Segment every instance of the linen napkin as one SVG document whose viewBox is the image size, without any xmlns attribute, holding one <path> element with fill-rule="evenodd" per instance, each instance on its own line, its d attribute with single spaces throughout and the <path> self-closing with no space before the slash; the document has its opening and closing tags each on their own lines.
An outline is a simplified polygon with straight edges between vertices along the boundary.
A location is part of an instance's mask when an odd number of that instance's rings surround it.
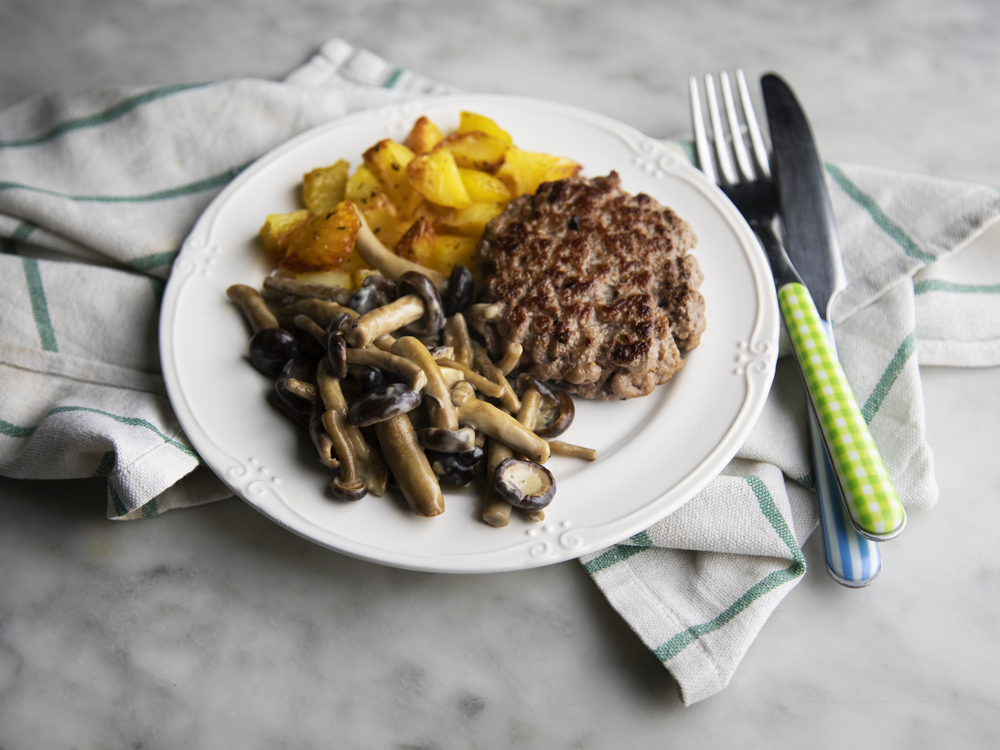
<svg viewBox="0 0 1000 750">
<path fill-rule="evenodd" d="M 139 89 L 114 88 L 33 98 L 0 113 L 0 474 L 21 478 L 107 477 L 109 518 L 134 519 L 230 496 L 229 490 L 199 461 L 172 414 L 160 375 L 156 337 L 159 298 L 173 259 L 197 217 L 224 185 L 257 157 L 310 127 L 362 109 L 411 98 L 456 91 L 335 39 L 283 81 L 240 80 Z M 925 443 L 917 357 L 929 364 L 990 365 L 1000 362 L 1000 232 L 985 230 L 1000 217 L 1000 194 L 995 190 L 844 165 L 827 165 L 851 286 L 835 308 L 836 334 L 844 365 L 904 504 L 927 509 L 937 500 L 931 455 Z M 774 387 L 757 427 L 728 469 L 680 511 L 626 542 L 581 559 L 608 599 L 674 676 L 688 705 L 724 688 L 769 614 L 806 571 L 800 547 L 816 524 L 803 394 L 791 361 L 780 360 Z"/>
</svg>

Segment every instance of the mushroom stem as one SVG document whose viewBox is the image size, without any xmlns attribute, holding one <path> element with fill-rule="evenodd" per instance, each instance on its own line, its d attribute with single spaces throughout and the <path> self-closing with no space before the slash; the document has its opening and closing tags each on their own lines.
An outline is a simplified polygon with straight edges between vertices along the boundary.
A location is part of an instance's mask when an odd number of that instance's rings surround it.
<svg viewBox="0 0 1000 750">
<path fill-rule="evenodd" d="M 277 319 L 267 306 L 265 301 L 258 291 L 249 286 L 241 284 L 235 284 L 227 288 L 226 293 L 228 298 L 238 305 L 253 329 L 255 333 L 266 328 L 281 328 Z"/>
<path fill-rule="evenodd" d="M 345 338 L 353 346 L 359 348 L 367 347 L 380 337 L 418 320 L 424 315 L 425 307 L 423 300 L 417 294 L 409 294 L 401 297 L 393 302 L 375 309 L 359 317 L 346 333 Z"/>
<path fill-rule="evenodd" d="M 289 377 L 285 382 L 285 387 L 287 391 L 299 397 L 309 401 L 314 402 L 318 400 L 318 394 L 315 386 L 310 383 Z"/>
<path fill-rule="evenodd" d="M 523 395 L 521 399 L 521 405 L 517 415 L 518 421 L 528 429 L 532 429 L 542 402 L 542 395 L 533 388 L 529 388 Z M 534 523 L 544 521 L 545 517 L 544 511 L 540 509 L 530 509 L 518 508 L 527 521 Z"/>
<path fill-rule="evenodd" d="M 322 418 L 324 427 L 332 442 L 334 452 L 340 464 L 340 481 L 343 486 L 349 488 L 356 488 L 365 483 L 359 478 L 357 459 L 353 446 L 345 430 L 345 425 L 335 408 L 323 412 Z"/>
<path fill-rule="evenodd" d="M 320 361 L 317 371 L 318 391 L 326 409 L 337 411 L 345 432 L 353 447 L 358 464 L 360 474 L 364 478 L 370 492 L 377 496 L 383 495 L 388 483 L 388 472 L 381 453 L 375 446 L 369 446 L 360 429 L 347 422 L 348 406 L 339 382 L 333 375 L 329 365 L 324 359 Z"/>
<path fill-rule="evenodd" d="M 484 347 L 477 342 L 473 341 L 473 367 L 487 378 L 501 387 L 502 391 L 499 398 L 503 406 L 511 412 L 516 413 L 520 407 L 520 403 L 514 391 L 503 372 L 493 363 Z"/>
<path fill-rule="evenodd" d="M 460 371 L 466 380 L 475 387 L 478 391 L 491 398 L 499 398 L 503 392 L 502 387 L 470 368 L 458 361 L 445 358 L 436 358 L 436 361 L 440 367 L 454 369 Z"/>
<path fill-rule="evenodd" d="M 276 312 L 278 316 L 284 316 L 290 318 L 300 314 L 308 316 L 326 330 L 330 323 L 338 314 L 346 313 L 354 320 L 359 315 L 352 309 L 331 301 L 314 298 L 300 298 L 291 304 L 278 308 Z"/>
<path fill-rule="evenodd" d="M 411 510 L 421 516 L 430 517 L 440 515 L 444 510 L 444 500 L 439 483 L 422 448 L 418 442 L 416 433 L 406 414 L 402 414 L 375 424 L 375 432 L 390 468 Z"/>
<path fill-rule="evenodd" d="M 501 360 L 495 364 L 497 368 L 504 376 L 509 375 L 512 370 L 518 365 L 523 349 L 522 345 L 516 342 L 509 344 L 506 352 Z"/>
<path fill-rule="evenodd" d="M 467 323 L 464 316 L 460 313 L 448 318 L 445 323 L 443 339 L 444 345 L 453 347 L 454 353 L 452 359 L 462 364 L 466 367 L 471 367 L 472 361 L 472 347 Z"/>
<path fill-rule="evenodd" d="M 470 398 L 458 407 L 457 412 L 459 424 L 471 426 L 478 432 L 482 432 L 523 454 L 532 461 L 543 463 L 549 458 L 550 452 L 549 447 L 545 440 L 541 439 L 510 415 L 486 402 Z"/>
<path fill-rule="evenodd" d="M 467 380 L 463 379 L 452 386 L 451 393 L 452 402 L 456 407 L 459 406 L 467 400 L 476 398 L 476 391 L 473 385 Z M 450 370 L 453 368 L 446 368 Z"/>
<path fill-rule="evenodd" d="M 286 294 L 290 294 L 297 297 L 314 298 L 332 301 L 345 306 L 353 294 L 352 291 L 338 286 L 334 286 L 318 283 L 302 281 L 298 279 L 288 277 L 268 276 L 263 280 L 263 288 Z"/>
<path fill-rule="evenodd" d="M 548 440 L 551 454 L 568 457 L 579 458 L 590 461 L 596 460 L 596 450 L 587 448 L 558 440 Z"/>
<path fill-rule="evenodd" d="M 512 507 L 508 502 L 496 494 L 493 479 L 496 469 L 503 460 L 513 457 L 514 453 L 507 445 L 495 439 L 491 439 L 487 450 L 486 467 L 487 494 L 483 510 L 482 518 L 488 525 L 499 528 L 508 526 Z"/>
<path fill-rule="evenodd" d="M 348 348 L 346 352 L 347 365 L 373 366 L 396 375 L 405 380 L 414 391 L 422 391 L 427 383 L 427 376 L 424 370 L 417 364 L 403 357 L 396 355 L 373 346 L 359 349 L 355 348 Z"/>
<path fill-rule="evenodd" d="M 369 227 L 361 211 L 352 202 L 351 206 L 362 223 L 356 239 L 355 249 L 364 260 L 384 276 L 396 280 L 408 271 L 417 271 L 425 275 L 433 282 L 439 293 L 444 293 L 448 285 L 448 279 L 442 274 L 396 255 L 382 244 Z"/>
<path fill-rule="evenodd" d="M 456 410 L 451 401 L 450 389 L 443 376 L 439 367 L 424 344 L 414 337 L 406 336 L 397 340 L 393 347 L 393 354 L 406 358 L 421 368 L 427 377 L 427 382 L 422 392 L 431 427 L 456 431 L 459 426 Z"/>
<path fill-rule="evenodd" d="M 392 336 L 388 334 L 384 334 L 376 339 L 373 343 L 374 346 L 383 351 L 391 353 L 391 349 L 396 339 Z"/>
<path fill-rule="evenodd" d="M 325 329 L 317 324 L 313 319 L 306 315 L 300 314 L 294 316 L 292 322 L 300 329 L 308 333 L 316 339 L 319 344 L 325 348 L 327 344 L 327 334 Z"/>
</svg>

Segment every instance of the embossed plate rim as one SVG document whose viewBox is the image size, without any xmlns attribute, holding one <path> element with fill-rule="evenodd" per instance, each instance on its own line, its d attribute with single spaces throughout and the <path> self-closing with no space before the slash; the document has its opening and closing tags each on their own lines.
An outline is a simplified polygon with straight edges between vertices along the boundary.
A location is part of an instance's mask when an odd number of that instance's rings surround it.
<svg viewBox="0 0 1000 750">
<path fill-rule="evenodd" d="M 282 526 L 313 541 L 352 556 L 397 567 L 440 572 L 492 572 L 528 568 L 576 558 L 635 535 L 683 505 L 719 473 L 742 445 L 763 408 L 776 364 L 779 317 L 768 265 L 749 227 L 724 195 L 675 151 L 613 119 L 570 106 L 526 98 L 491 95 L 460 95 L 400 103 L 351 115 L 302 133 L 254 162 L 213 200 L 185 242 L 164 295 L 160 328 L 161 359 L 168 394 L 183 429 L 208 466 L 244 500 Z M 416 519 L 392 501 L 369 497 L 356 507 L 338 507 L 323 497 L 323 482 L 285 424 L 261 401 L 235 399 L 249 395 L 260 399 L 267 386 L 242 359 L 246 338 L 242 322 L 222 294 L 229 282 L 259 283 L 261 260 L 247 249 L 265 214 L 290 209 L 294 182 L 289 176 L 341 157 L 357 165 L 362 149 L 384 136 L 402 138 L 415 117 L 425 113 L 447 130 L 463 108 L 494 116 L 522 148 L 559 153 L 580 160 L 589 176 L 617 169 L 630 192 L 647 191 L 689 219 L 702 239 L 695 251 L 705 270 L 709 326 L 701 347 L 688 355 L 688 366 L 670 383 L 646 398 L 615 405 L 581 404 L 581 411 L 601 418 L 575 429 L 566 439 L 601 438 L 625 420 L 631 430 L 609 445 L 597 465 L 582 465 L 565 458 L 554 463 L 560 490 L 546 523 L 530 525 L 515 517 L 508 528 L 484 530 L 460 492 L 447 494 L 449 511 L 437 519 Z M 705 422 L 722 436 L 690 456 L 664 433 L 665 421 L 683 413 L 688 424 Z M 621 512 L 606 504 L 611 471 L 634 473 Z M 668 482 L 647 466 L 672 451 L 683 472 Z M 704 376 L 723 389 L 728 412 L 714 413 L 711 406 L 718 398 L 695 380 Z M 385 521 L 391 539 L 382 539 L 371 525 Z M 730 311 L 730 298 L 752 301 L 752 306 Z M 229 380 L 229 389 L 208 382 L 214 375 Z M 689 207 L 689 215 L 672 203 L 671 197 Z M 226 344 L 225 331 L 242 339 Z M 253 429 L 271 433 L 258 439 Z M 650 446 L 650 435 L 664 443 Z M 195 312 L 209 319 L 192 321 Z M 636 473 L 637 461 L 649 459 Z"/>
</svg>

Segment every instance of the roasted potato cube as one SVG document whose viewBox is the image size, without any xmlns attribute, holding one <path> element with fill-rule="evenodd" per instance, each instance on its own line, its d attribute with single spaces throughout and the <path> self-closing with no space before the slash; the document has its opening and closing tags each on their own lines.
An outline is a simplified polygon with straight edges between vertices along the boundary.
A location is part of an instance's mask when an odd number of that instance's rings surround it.
<svg viewBox="0 0 1000 750">
<path fill-rule="evenodd" d="M 463 110 L 460 114 L 460 120 L 457 132 L 462 133 L 466 132 L 479 131 L 503 141 L 506 146 L 512 146 L 512 139 L 510 135 L 502 129 L 491 119 L 485 116 Z"/>
<path fill-rule="evenodd" d="M 449 276 L 454 265 L 460 262 L 472 271 L 477 284 L 481 283 L 476 257 L 476 247 L 478 243 L 478 237 L 440 234 L 437 237 L 428 266 L 444 274 Z"/>
<path fill-rule="evenodd" d="M 408 260 L 425 266 L 432 267 L 430 263 L 437 240 L 437 236 L 429 221 L 421 217 L 403 236 L 396 245 L 394 249 L 395 254 Z"/>
<path fill-rule="evenodd" d="M 459 208 L 469 205 L 472 201 L 466 189 L 453 155 L 449 150 L 436 150 L 431 153 L 415 157 L 407 167 L 407 175 L 411 185 L 428 200 L 436 204 L 450 207 Z"/>
<path fill-rule="evenodd" d="M 345 188 L 345 199 L 350 201 L 363 211 L 377 194 L 381 192 L 381 186 L 378 178 L 366 165 L 361 164 L 348 179 Z"/>
<path fill-rule="evenodd" d="M 440 217 L 435 225 L 436 230 L 448 234 L 454 234 L 478 238 L 483 232 L 487 223 L 502 212 L 506 206 L 502 203 L 494 202 L 475 202 L 464 208 L 454 210 Z"/>
<path fill-rule="evenodd" d="M 440 129 L 430 120 L 425 116 L 421 116 L 415 123 L 403 144 L 416 154 L 429 153 L 444 137 Z"/>
<path fill-rule="evenodd" d="M 575 176 L 582 167 L 571 159 L 541 153 L 524 151 L 513 146 L 506 151 L 504 163 L 495 174 L 506 183 L 514 197 L 526 194 L 533 194 L 541 183 Z"/>
<path fill-rule="evenodd" d="M 280 259 L 292 236 L 309 218 L 309 211 L 301 209 L 289 213 L 268 215 L 259 233 L 264 245 L 266 253 L 274 260 Z"/>
<path fill-rule="evenodd" d="M 346 201 L 337 206 L 335 211 L 320 216 L 312 216 L 292 234 L 278 266 L 296 272 L 334 270 L 352 253 L 357 234 L 360 229 L 360 220 L 351 206 Z"/>
<path fill-rule="evenodd" d="M 301 272 L 296 274 L 296 278 L 303 281 L 318 283 L 355 290 L 359 288 L 365 276 L 376 273 L 357 252 L 352 252 L 336 270 L 309 272 Z"/>
<path fill-rule="evenodd" d="M 369 226 L 373 232 L 385 246 L 390 248 L 394 247 L 409 228 L 414 223 L 415 219 L 407 217 L 401 217 L 395 206 L 383 192 L 376 191 L 374 197 L 370 198 L 362 212 Z"/>
<path fill-rule="evenodd" d="M 378 177 L 383 191 L 404 215 L 411 215 L 423 196 L 408 182 L 406 168 L 415 155 L 409 148 L 390 139 L 384 139 L 366 151 L 363 155 L 364 162 L 372 173 Z"/>
<path fill-rule="evenodd" d="M 495 171 L 503 162 L 505 153 L 508 147 L 504 141 L 480 131 L 471 131 L 462 133 L 455 133 L 447 136 L 435 147 L 435 151 L 445 149 L 452 153 L 459 167 L 491 172 Z"/>
<path fill-rule="evenodd" d="M 327 213 L 335 208 L 345 197 L 345 190 L 349 172 L 349 163 L 343 159 L 332 165 L 315 169 L 303 176 L 302 195 L 304 204 L 310 213 L 318 215 Z"/>
<path fill-rule="evenodd" d="M 459 174 L 472 202 L 492 202 L 507 203 L 511 198 L 510 191 L 504 182 L 495 176 L 482 171 L 463 168 L 459 168 Z"/>
</svg>

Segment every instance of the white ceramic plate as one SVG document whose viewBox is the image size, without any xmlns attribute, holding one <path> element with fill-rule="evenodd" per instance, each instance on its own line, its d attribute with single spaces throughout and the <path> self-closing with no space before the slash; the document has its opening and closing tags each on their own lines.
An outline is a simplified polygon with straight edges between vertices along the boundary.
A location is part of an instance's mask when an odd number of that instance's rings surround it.
<svg viewBox="0 0 1000 750">
<path fill-rule="evenodd" d="M 356 557 L 402 568 L 447 572 L 484 572 L 529 568 L 575 558 L 630 537 L 676 510 L 719 474 L 744 441 L 760 413 L 772 381 L 777 353 L 779 316 L 768 263 L 747 224 L 719 190 L 675 152 L 631 128 L 603 116 L 559 104 L 502 96 L 455 96 L 391 106 L 346 117 L 300 135 L 252 164 L 206 210 L 180 252 L 164 297 L 161 320 L 161 358 L 169 396 L 184 430 L 206 463 L 240 496 L 274 521 L 315 542 Z M 247 325 L 223 292 L 233 282 L 258 287 L 267 271 L 255 238 L 266 215 L 299 208 L 297 192 L 303 173 L 342 158 L 357 166 L 361 152 L 382 138 L 403 139 L 416 118 L 425 113 L 447 133 L 456 127 L 461 109 L 492 116 L 521 148 L 572 157 L 583 165 L 585 175 L 596 176 L 617 170 L 627 191 L 649 193 L 690 222 L 699 238 L 695 253 L 705 273 L 707 328 L 699 348 L 688 354 L 686 368 L 648 397 L 618 403 L 578 402 L 576 422 L 563 439 L 598 450 L 595 463 L 556 457 L 549 462 L 559 489 L 543 523 L 529 524 L 515 512 L 508 527 L 496 530 L 480 521 L 481 501 L 474 488 L 446 492 L 446 513 L 430 520 L 412 515 L 399 494 L 366 498 L 354 504 L 338 503 L 327 494 L 328 472 L 319 465 L 308 437 L 264 402 L 272 385 L 247 363 Z"/>
</svg>

